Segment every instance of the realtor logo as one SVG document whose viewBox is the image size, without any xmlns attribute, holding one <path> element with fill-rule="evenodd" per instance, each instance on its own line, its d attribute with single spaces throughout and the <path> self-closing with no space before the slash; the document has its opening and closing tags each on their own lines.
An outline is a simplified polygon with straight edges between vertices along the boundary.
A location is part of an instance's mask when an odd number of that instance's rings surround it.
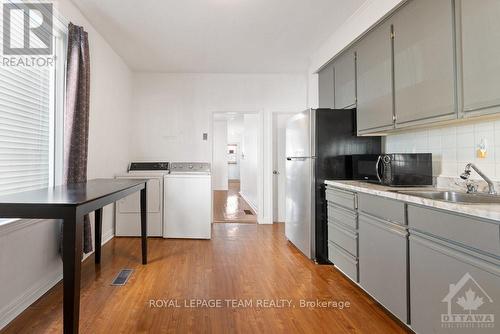
<svg viewBox="0 0 500 334">
<path fill-rule="evenodd" d="M 52 4 L 48 3 L 3 3 L 3 55 L 51 55 L 53 51 L 53 11 Z"/>
<path fill-rule="evenodd" d="M 486 313 L 480 313 L 480 308 L 485 305 L 494 303 L 492 299 L 473 277 L 468 272 L 455 284 L 450 284 L 448 293 L 441 302 L 447 303 L 447 314 L 441 314 L 441 319 L 442 327 L 451 328 L 494 328 L 494 314 Z"/>
</svg>

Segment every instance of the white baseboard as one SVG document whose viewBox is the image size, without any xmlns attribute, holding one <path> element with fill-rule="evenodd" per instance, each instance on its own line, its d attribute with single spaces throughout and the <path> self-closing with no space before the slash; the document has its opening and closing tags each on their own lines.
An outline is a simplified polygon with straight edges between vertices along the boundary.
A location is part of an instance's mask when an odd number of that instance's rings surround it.
<svg viewBox="0 0 500 334">
<path fill-rule="evenodd" d="M 272 224 L 274 223 L 272 217 L 264 217 L 263 216 L 262 221 L 258 222 L 261 224 Z"/>
<path fill-rule="evenodd" d="M 258 211 L 257 208 L 254 203 L 253 203 L 246 197 L 244 193 L 240 191 L 239 193 L 240 195 L 245 201 L 252 209 L 255 213 L 257 215 L 258 215 Z"/>
<path fill-rule="evenodd" d="M 56 273 L 42 282 L 40 282 L 26 291 L 20 296 L 15 300 L 3 308 L 0 312 L 0 329 L 4 328 L 8 324 L 32 304 L 59 282 L 63 277 L 62 271 Z"/>
<path fill-rule="evenodd" d="M 6 326 L 20 314 L 36 301 L 59 282 L 63 279 L 62 269 L 61 272 L 56 273 L 45 280 L 35 285 L 23 293 L 23 294 L 0 310 L 0 330 Z M 110 241 L 114 236 L 114 232 L 111 228 L 111 230 L 104 232 L 102 236 L 102 245 L 103 245 Z M 93 252 L 85 255 L 82 262 L 93 253 Z"/>
<path fill-rule="evenodd" d="M 111 229 L 106 232 L 103 233 L 102 238 L 102 243 L 100 244 L 104 245 L 108 242 L 114 237 L 114 233 L 113 229 Z"/>
</svg>

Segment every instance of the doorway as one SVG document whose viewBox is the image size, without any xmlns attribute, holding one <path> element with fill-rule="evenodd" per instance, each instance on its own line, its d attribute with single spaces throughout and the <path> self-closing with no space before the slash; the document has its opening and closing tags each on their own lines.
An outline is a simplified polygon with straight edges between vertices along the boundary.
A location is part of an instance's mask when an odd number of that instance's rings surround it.
<svg viewBox="0 0 500 334">
<path fill-rule="evenodd" d="M 285 187 L 286 183 L 286 127 L 289 118 L 295 114 L 293 113 L 273 113 L 272 127 L 273 139 L 272 137 L 273 149 L 272 148 L 273 163 L 273 222 L 277 223 L 281 223 L 285 222 L 286 191 Z"/>
<path fill-rule="evenodd" d="M 213 223 L 257 223 L 258 184 L 257 180 L 260 162 L 259 154 L 260 118 L 257 113 L 213 113 L 213 160 L 212 164 L 213 186 Z"/>
</svg>

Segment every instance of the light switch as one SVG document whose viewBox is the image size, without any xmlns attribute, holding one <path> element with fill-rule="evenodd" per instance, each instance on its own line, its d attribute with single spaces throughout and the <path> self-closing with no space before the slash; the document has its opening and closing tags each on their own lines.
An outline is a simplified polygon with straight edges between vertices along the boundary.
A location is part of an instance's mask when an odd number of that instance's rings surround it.
<svg viewBox="0 0 500 334">
<path fill-rule="evenodd" d="M 208 140 L 208 133 L 203 133 L 203 140 L 206 141 Z"/>
</svg>

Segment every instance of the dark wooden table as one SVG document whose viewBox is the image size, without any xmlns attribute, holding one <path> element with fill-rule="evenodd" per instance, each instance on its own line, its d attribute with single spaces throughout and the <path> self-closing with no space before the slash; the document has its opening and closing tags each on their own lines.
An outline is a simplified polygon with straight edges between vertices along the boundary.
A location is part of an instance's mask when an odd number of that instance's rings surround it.
<svg viewBox="0 0 500 334">
<path fill-rule="evenodd" d="M 63 219 L 63 225 L 63 300 L 64 333 L 78 333 L 79 323 L 80 288 L 83 230 L 83 216 L 95 210 L 95 263 L 99 265 L 101 257 L 102 211 L 103 207 L 140 190 L 142 257 L 142 263 L 147 265 L 147 215 L 146 180 L 124 179 L 95 179 L 88 182 L 47 188 L 8 195 L 0 196 L 0 218 Z"/>
</svg>

